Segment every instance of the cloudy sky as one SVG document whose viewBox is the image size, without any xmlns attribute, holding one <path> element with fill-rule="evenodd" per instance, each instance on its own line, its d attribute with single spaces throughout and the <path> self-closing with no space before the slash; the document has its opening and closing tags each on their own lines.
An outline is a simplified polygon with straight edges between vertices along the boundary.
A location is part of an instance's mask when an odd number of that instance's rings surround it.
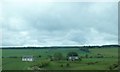
<svg viewBox="0 0 120 72">
<path fill-rule="evenodd" d="M 0 35 L 0 39 L 2 39 L 2 46 L 54 46 L 79 45 L 96 45 L 113 44 L 117 44 L 118 42 L 118 16 L 118 10 L 117 2 L 42 2 L 19 0 L 18 1 L 12 0 L 3 0 L 0 4 L 0 31 L 2 35 Z"/>
</svg>

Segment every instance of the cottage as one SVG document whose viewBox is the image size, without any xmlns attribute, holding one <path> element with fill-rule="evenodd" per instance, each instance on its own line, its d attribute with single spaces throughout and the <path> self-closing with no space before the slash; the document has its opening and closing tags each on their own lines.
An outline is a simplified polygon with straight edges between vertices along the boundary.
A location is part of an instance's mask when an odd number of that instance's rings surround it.
<svg viewBox="0 0 120 72">
<path fill-rule="evenodd" d="M 79 60 L 78 54 L 75 52 L 70 52 L 69 54 L 68 52 L 67 59 L 68 60 L 72 61 Z"/>
<path fill-rule="evenodd" d="M 34 60 L 33 56 L 23 56 L 22 59 L 22 61 L 30 61 L 28 62 L 34 61 Z"/>
<path fill-rule="evenodd" d="M 74 61 L 79 59 L 78 56 L 72 56 L 68 57 L 69 60 Z"/>
</svg>

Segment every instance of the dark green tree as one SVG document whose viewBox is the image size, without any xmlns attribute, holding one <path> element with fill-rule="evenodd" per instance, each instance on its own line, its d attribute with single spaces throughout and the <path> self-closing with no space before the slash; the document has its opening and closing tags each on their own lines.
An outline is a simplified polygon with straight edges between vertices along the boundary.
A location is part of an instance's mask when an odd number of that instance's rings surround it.
<svg viewBox="0 0 120 72">
<path fill-rule="evenodd" d="M 68 57 L 71 56 L 78 56 L 77 52 L 69 52 L 67 55 Z"/>
</svg>

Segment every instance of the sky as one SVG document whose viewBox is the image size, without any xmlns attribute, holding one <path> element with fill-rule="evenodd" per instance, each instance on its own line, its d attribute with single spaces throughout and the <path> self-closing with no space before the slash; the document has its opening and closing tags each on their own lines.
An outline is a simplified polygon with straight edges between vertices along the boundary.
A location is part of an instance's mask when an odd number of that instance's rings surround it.
<svg viewBox="0 0 120 72">
<path fill-rule="evenodd" d="M 118 3 L 116 2 L 40 2 L 32 0 L 4 0 L 0 2 L 0 32 L 1 46 L 74 46 L 93 45 L 101 45 L 118 44 Z"/>
</svg>

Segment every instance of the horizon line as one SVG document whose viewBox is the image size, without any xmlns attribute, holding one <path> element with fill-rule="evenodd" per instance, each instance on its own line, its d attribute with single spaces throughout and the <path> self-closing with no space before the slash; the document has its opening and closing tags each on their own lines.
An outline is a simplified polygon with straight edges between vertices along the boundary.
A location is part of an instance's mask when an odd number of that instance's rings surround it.
<svg viewBox="0 0 120 72">
<path fill-rule="evenodd" d="M 33 45 L 29 46 L 0 46 L 1 47 L 5 47 L 3 48 L 8 47 L 72 47 L 76 46 L 80 47 L 85 46 L 99 46 L 112 45 L 118 45 L 119 47 L 120 44 L 107 44 L 103 45 L 61 45 L 49 46 L 31 46 Z"/>
</svg>

